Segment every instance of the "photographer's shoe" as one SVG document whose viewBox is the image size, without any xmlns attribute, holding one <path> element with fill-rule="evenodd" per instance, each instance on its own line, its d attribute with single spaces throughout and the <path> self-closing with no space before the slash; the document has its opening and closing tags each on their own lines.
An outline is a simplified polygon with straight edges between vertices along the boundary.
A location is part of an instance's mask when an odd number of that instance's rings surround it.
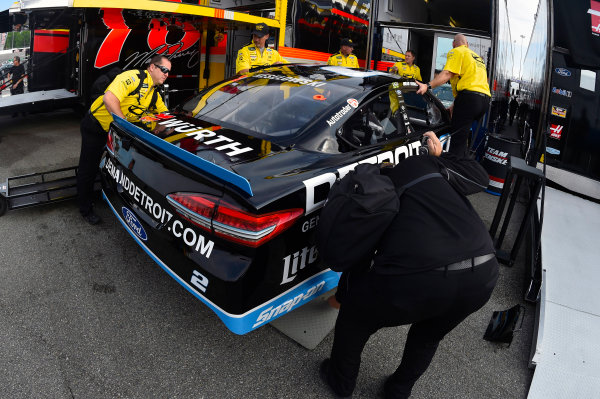
<svg viewBox="0 0 600 399">
<path fill-rule="evenodd" d="M 352 395 L 342 396 L 337 394 L 331 385 L 330 385 L 328 376 L 329 372 L 330 360 L 331 359 L 327 358 L 320 364 L 319 370 L 319 374 L 320 378 L 328 387 L 330 391 L 335 399 L 342 399 L 351 398 Z"/>
</svg>

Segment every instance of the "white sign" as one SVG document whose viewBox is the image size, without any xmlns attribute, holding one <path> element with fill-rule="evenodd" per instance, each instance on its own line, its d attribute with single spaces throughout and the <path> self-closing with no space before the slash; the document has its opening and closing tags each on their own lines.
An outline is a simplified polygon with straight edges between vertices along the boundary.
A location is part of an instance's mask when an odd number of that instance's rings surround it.
<svg viewBox="0 0 600 399">
<path fill-rule="evenodd" d="M 581 70 L 580 81 L 580 87 L 587 90 L 594 92 L 595 90 L 596 72 L 589 70 Z"/>
<path fill-rule="evenodd" d="M 383 32 L 383 48 L 399 52 L 403 54 L 408 48 L 408 29 L 390 28 L 385 28 Z"/>
</svg>

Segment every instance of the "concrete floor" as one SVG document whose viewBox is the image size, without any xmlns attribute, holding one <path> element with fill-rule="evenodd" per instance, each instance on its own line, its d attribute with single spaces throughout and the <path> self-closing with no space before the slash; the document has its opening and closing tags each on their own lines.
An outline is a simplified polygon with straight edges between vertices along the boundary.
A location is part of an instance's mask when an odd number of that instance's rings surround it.
<svg viewBox="0 0 600 399">
<path fill-rule="evenodd" d="M 97 208 L 105 223 L 95 227 L 82 223 L 73 201 L 9 212 L 0 218 L 0 385 L 0 398 L 172 398 L 328 398 L 328 392 L 318 378 L 317 366 L 330 352 L 333 337 L 330 333 L 314 350 L 308 351 L 267 325 L 242 337 L 227 330 L 215 315 L 168 276 L 138 247 L 115 219 L 106 205 L 100 202 Z M 456 328 L 442 343 L 430 368 L 415 387 L 412 398 L 526 398 L 533 372 L 527 367 L 533 331 L 534 306 L 523 302 L 524 259 L 522 255 L 513 268 L 501 267 L 500 279 L 489 303 Z M 77 116 L 68 111 L 51 114 L 28 115 L 24 118 L 0 117 L 0 183 L 10 176 L 73 165 L 77 165 L 80 142 Z M 395 368 L 401 356 L 407 327 L 382 329 L 370 339 L 365 350 L 355 398 L 377 398 L 384 380 Z M 520 303 L 526 307 L 523 329 L 517 333 L 510 347 L 485 341 L 482 337 L 493 311 L 506 309 Z M 498 198 L 481 192 L 470 199 L 486 223 L 490 224 Z M 511 243 L 516 233 L 511 229 L 505 243 Z"/>
</svg>

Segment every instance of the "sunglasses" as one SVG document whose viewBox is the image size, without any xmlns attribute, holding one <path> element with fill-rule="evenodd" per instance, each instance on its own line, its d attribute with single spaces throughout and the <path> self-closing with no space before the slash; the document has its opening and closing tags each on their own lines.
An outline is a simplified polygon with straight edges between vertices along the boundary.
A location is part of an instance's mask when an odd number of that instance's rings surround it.
<svg viewBox="0 0 600 399">
<path fill-rule="evenodd" d="M 167 74 L 171 71 L 170 70 L 164 66 L 156 64 L 153 65 L 158 68 L 162 73 Z"/>
</svg>

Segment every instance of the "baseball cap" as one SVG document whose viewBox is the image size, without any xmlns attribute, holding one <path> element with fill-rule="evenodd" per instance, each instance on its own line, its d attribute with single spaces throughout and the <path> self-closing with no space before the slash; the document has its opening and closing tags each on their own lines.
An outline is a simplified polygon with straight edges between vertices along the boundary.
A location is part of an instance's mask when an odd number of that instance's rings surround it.
<svg viewBox="0 0 600 399">
<path fill-rule="evenodd" d="M 259 37 L 262 37 L 268 34 L 269 34 L 269 30 L 268 26 L 264 23 L 260 23 L 256 24 L 254 29 L 251 34 L 255 35 Z"/>
<path fill-rule="evenodd" d="M 354 47 L 354 42 L 349 38 L 345 38 L 341 40 L 341 46 L 345 46 Z"/>
</svg>

